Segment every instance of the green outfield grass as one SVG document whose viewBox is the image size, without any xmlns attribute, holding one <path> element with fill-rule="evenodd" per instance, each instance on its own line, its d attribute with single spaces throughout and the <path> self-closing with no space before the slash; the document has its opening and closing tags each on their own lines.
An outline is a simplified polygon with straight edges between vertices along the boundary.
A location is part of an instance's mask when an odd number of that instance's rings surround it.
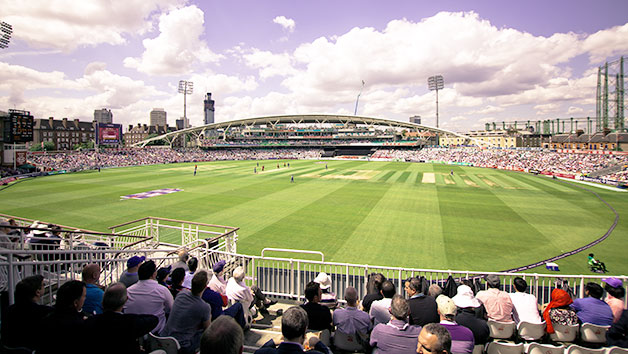
<svg viewBox="0 0 628 354">
<path fill-rule="evenodd" d="M 497 271 L 535 262 L 579 247 L 601 237 L 614 221 L 614 214 L 594 195 L 576 186 L 544 177 L 506 171 L 432 164 L 353 161 L 290 161 L 291 167 L 276 169 L 277 161 L 259 162 L 266 167 L 263 173 L 253 174 L 256 161 L 229 161 L 198 164 L 198 174 L 193 177 L 194 163 L 111 169 L 45 177 L 19 183 L 0 192 L 0 212 L 8 214 L 101 231 L 110 226 L 146 216 L 155 216 L 240 227 L 238 249 L 242 253 L 259 255 L 263 247 L 274 247 L 323 251 L 327 260 L 352 263 L 440 269 Z M 605 242 L 591 249 L 614 274 L 628 274 L 627 239 L 628 194 L 587 187 L 594 190 L 618 211 L 620 218 L 617 228 Z M 586 254 L 579 254 L 557 262 L 564 274 L 589 274 L 586 264 Z M 120 200 L 122 196 L 161 188 L 183 188 L 182 192 L 139 200 Z M 292 174 L 296 183 L 289 182 Z M 533 271 L 546 272 L 539 267 Z"/>
</svg>

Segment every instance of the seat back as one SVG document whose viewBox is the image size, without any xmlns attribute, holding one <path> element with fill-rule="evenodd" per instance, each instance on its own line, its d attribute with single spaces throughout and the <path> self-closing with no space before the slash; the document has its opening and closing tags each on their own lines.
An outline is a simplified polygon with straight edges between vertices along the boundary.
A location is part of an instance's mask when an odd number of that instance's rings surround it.
<svg viewBox="0 0 628 354">
<path fill-rule="evenodd" d="M 363 351 L 364 349 L 358 340 L 355 334 L 349 334 L 338 331 L 336 331 L 333 338 L 334 345 L 336 348 L 344 351 L 353 352 Z"/>
<path fill-rule="evenodd" d="M 34 350 L 28 348 L 22 347 L 9 347 L 5 345 L 2 346 L 2 352 L 4 353 L 17 354 L 30 354 L 34 353 Z"/>
<path fill-rule="evenodd" d="M 483 354 L 485 345 L 480 344 L 476 344 L 474 347 L 472 354 Z"/>
<path fill-rule="evenodd" d="M 579 325 L 571 325 L 553 324 L 553 326 L 555 333 L 550 334 L 550 338 L 554 341 L 565 342 L 571 342 L 575 341 L 578 331 Z"/>
<path fill-rule="evenodd" d="M 606 349 L 605 348 L 595 349 L 588 348 L 572 344 L 567 348 L 566 353 L 567 354 L 604 354 Z"/>
<path fill-rule="evenodd" d="M 515 322 L 502 322 L 496 321 L 489 319 L 487 323 L 489 327 L 490 333 L 490 338 L 501 339 L 508 339 L 512 337 L 514 333 L 516 326 Z"/>
<path fill-rule="evenodd" d="M 518 324 L 518 334 L 522 339 L 526 340 L 533 341 L 541 339 L 545 335 L 545 331 L 546 323 L 544 322 L 537 324 L 523 321 Z"/>
<path fill-rule="evenodd" d="M 589 323 L 583 323 L 580 328 L 580 332 L 582 341 L 590 343 L 606 343 L 606 333 L 611 326 L 602 326 L 596 325 Z"/>
<path fill-rule="evenodd" d="M 533 343 L 531 343 L 528 348 L 527 354 L 564 354 L 565 348 L 564 346 L 555 346 L 547 344 Z"/>
<path fill-rule="evenodd" d="M 164 350 L 168 354 L 178 354 L 180 346 L 177 340 L 173 337 L 160 337 L 153 334 L 149 333 L 147 340 L 145 343 L 146 347 L 145 349 L 149 352 L 157 350 Z"/>
<path fill-rule="evenodd" d="M 628 349 L 619 347 L 617 346 L 613 346 L 611 347 L 607 347 L 606 350 L 606 354 L 628 354 Z"/>
<path fill-rule="evenodd" d="M 487 354 L 523 354 L 523 343 L 513 344 L 514 343 L 494 342 L 490 342 L 487 347 Z"/>
</svg>

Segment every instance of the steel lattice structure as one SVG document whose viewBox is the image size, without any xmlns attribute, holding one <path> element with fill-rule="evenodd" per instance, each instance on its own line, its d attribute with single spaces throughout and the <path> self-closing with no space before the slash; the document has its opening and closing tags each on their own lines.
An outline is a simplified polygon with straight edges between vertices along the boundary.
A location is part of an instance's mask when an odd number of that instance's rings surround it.
<svg viewBox="0 0 628 354">
<path fill-rule="evenodd" d="M 624 67 L 624 56 L 619 59 L 612 62 L 608 62 L 598 68 L 597 88 L 596 99 L 596 127 L 598 132 L 610 129 L 614 131 L 625 131 L 625 107 L 624 103 L 625 93 L 624 86 L 625 82 Z"/>
</svg>

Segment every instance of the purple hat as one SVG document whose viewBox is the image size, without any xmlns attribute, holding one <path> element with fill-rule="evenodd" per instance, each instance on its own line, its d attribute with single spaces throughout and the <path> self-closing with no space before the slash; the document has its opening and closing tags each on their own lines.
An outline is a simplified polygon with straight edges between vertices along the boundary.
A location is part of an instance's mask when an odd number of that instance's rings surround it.
<svg viewBox="0 0 628 354">
<path fill-rule="evenodd" d="M 214 264 L 212 268 L 213 272 L 217 274 L 218 273 L 222 272 L 226 263 L 226 261 L 224 260 L 220 260 Z"/>
<path fill-rule="evenodd" d="M 622 287 L 623 285 L 622 281 L 619 279 L 615 277 L 609 277 L 601 280 L 605 282 L 608 284 L 608 285 L 614 288 Z"/>
<path fill-rule="evenodd" d="M 127 268 L 132 268 L 139 265 L 140 264 L 145 261 L 145 257 L 143 256 L 132 256 L 127 262 Z"/>
</svg>

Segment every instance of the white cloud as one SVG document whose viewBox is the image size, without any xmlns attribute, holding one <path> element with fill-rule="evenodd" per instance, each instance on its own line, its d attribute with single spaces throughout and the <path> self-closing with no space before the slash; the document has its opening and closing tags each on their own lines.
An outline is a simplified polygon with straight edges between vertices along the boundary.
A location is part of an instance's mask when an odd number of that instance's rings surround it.
<svg viewBox="0 0 628 354">
<path fill-rule="evenodd" d="M 556 103 L 548 103 L 546 104 L 542 104 L 534 106 L 534 109 L 537 110 L 536 114 L 539 115 L 546 115 L 549 113 L 555 113 L 559 111 L 560 105 Z"/>
<path fill-rule="evenodd" d="M 618 26 L 599 31 L 587 37 L 583 42 L 583 48 L 589 55 L 590 63 L 599 66 L 603 65 L 605 60 L 612 60 L 614 56 L 625 54 L 628 50 L 628 23 L 622 26 Z"/>
<path fill-rule="evenodd" d="M 290 55 L 286 53 L 275 54 L 269 51 L 264 51 L 254 48 L 242 56 L 247 66 L 255 69 L 259 69 L 259 75 L 261 79 L 265 79 L 276 76 L 284 77 L 290 75 L 296 74 L 297 73 L 296 69 L 292 66 L 292 59 Z"/>
<path fill-rule="evenodd" d="M 567 114 L 571 115 L 574 114 L 579 114 L 584 112 L 584 109 L 580 107 L 572 106 L 570 106 L 567 111 Z"/>
<path fill-rule="evenodd" d="M 104 43 L 114 45 L 126 44 L 126 36 L 146 33 L 151 27 L 150 16 L 156 11 L 173 6 L 179 5 L 185 0 L 131 0 L 119 1 L 99 0 L 81 1 L 65 0 L 47 1 L 43 0 L 13 1 L 2 1 L 2 12 L 3 20 L 13 25 L 13 38 L 27 42 L 31 47 L 44 48 L 57 48 L 67 52 L 82 46 L 93 46 Z"/>
<path fill-rule="evenodd" d="M 217 62 L 223 57 L 212 52 L 200 38 L 204 30 L 204 12 L 197 7 L 193 5 L 173 10 L 166 14 L 160 16 L 159 23 L 159 36 L 152 39 L 145 39 L 143 43 L 145 50 L 140 58 L 128 57 L 124 59 L 124 65 L 144 73 L 155 75 L 173 75 L 189 73 L 200 63 Z"/>
<path fill-rule="evenodd" d="M 283 27 L 282 28 L 290 33 L 294 32 L 295 26 L 296 25 L 294 20 L 289 18 L 287 18 L 284 16 L 278 16 L 273 19 L 274 23 L 278 24 Z"/>
</svg>

